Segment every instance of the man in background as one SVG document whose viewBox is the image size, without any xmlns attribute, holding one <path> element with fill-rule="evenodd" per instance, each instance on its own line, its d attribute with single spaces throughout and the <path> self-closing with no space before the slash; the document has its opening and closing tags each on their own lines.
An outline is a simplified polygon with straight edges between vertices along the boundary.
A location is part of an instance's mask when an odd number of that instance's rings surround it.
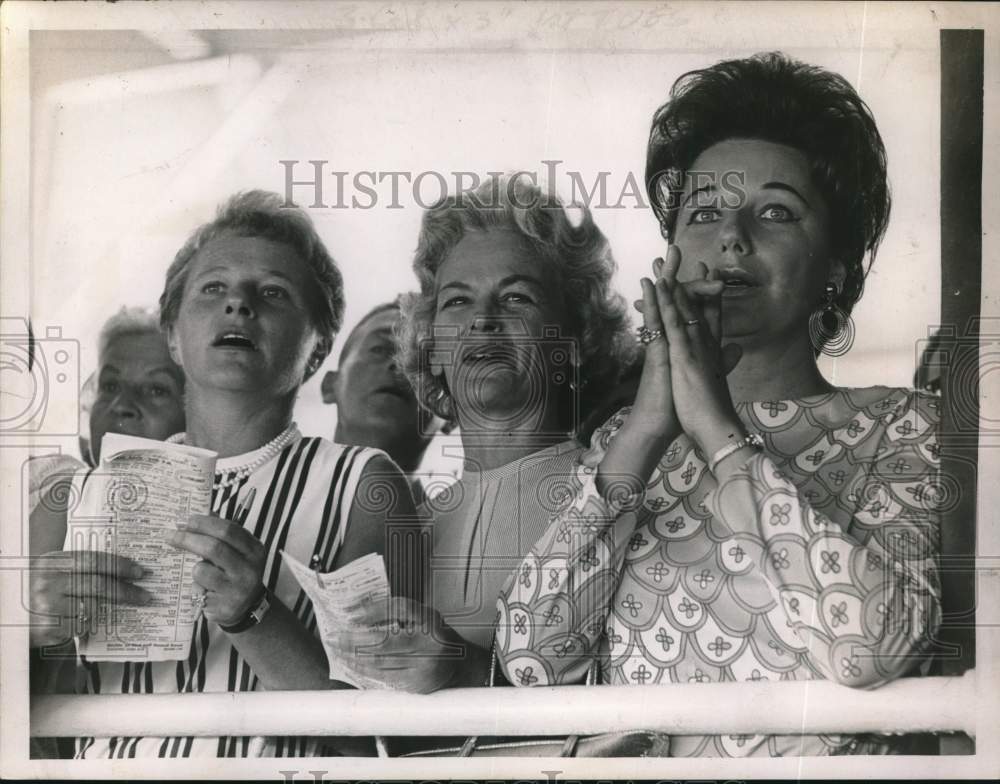
<svg viewBox="0 0 1000 784">
<path fill-rule="evenodd" d="M 436 430 L 432 415 L 421 408 L 410 385 L 397 366 L 394 330 L 399 321 L 400 313 L 398 302 L 379 304 L 362 318 L 347 337 L 340 355 L 338 370 L 327 372 L 322 382 L 323 402 L 337 406 L 337 424 L 333 440 L 339 443 L 374 447 L 385 451 L 409 478 L 417 506 L 425 499 L 419 480 L 414 475 Z"/>
<path fill-rule="evenodd" d="M 123 308 L 105 323 L 100 332 L 98 347 L 98 368 L 86 384 L 90 389 L 81 393 L 81 405 L 89 405 L 89 438 L 80 438 L 83 459 L 91 468 L 99 464 L 102 437 L 109 432 L 122 433 L 160 440 L 184 430 L 185 422 L 183 403 L 184 373 L 172 360 L 156 314 L 140 308 Z M 59 500 L 65 496 L 55 485 L 68 480 L 83 464 L 68 455 L 51 455 L 31 459 L 29 463 L 29 509 L 33 521 L 36 515 L 65 515 L 65 510 Z M 31 551 L 37 554 L 61 549 L 62 541 L 42 541 L 40 536 L 32 536 Z M 32 524 L 32 531 L 51 530 L 53 526 Z"/>
</svg>

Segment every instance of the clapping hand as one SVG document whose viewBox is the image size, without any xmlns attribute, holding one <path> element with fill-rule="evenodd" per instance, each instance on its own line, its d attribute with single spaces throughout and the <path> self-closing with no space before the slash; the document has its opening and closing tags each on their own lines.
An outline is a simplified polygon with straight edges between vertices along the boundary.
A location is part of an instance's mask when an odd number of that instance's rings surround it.
<svg viewBox="0 0 1000 784">
<path fill-rule="evenodd" d="M 682 406 L 686 416 L 700 401 L 691 399 L 692 388 L 688 379 L 690 368 L 678 352 L 681 340 L 697 329 L 700 347 L 706 352 L 716 354 L 722 389 L 729 399 L 724 377 L 739 361 L 739 348 L 735 345 L 720 349 L 721 333 L 721 299 L 724 283 L 714 277 L 703 263 L 698 263 L 696 277 L 681 284 L 676 280 L 681 261 L 680 249 L 675 244 L 668 249 L 665 259 L 658 259 L 653 262 L 654 281 L 644 277 L 641 281 L 643 298 L 634 305 L 642 313 L 647 344 L 642 378 L 630 419 L 636 418 L 649 433 L 662 434 L 667 442 L 674 439 L 692 418 L 682 415 L 678 406 Z M 680 391 L 673 378 L 675 361 L 683 375 Z M 679 316 L 675 301 L 683 301 L 684 312 Z M 690 355 L 690 339 L 684 345 Z M 669 329 L 665 319 L 668 315 L 670 319 Z M 690 323 L 680 324 L 678 318 Z M 683 326 L 684 330 L 672 329 Z"/>
<path fill-rule="evenodd" d="M 721 345 L 721 297 L 724 285 L 699 261 L 696 279 L 682 284 L 677 284 L 676 277 L 681 260 L 679 248 L 671 246 L 666 263 L 660 266 L 661 274 L 655 284 L 647 280 L 643 282 L 643 306 L 644 320 L 662 330 L 666 339 L 657 354 L 666 354 L 672 402 L 680 427 L 692 437 L 706 455 L 711 455 L 742 429 L 731 399 L 726 377 L 739 361 L 741 350 L 736 344 Z"/>
<path fill-rule="evenodd" d="M 641 279 L 643 298 L 634 304 L 643 315 L 644 326 L 639 330 L 639 339 L 646 347 L 643 371 L 635 402 L 627 419 L 610 445 L 597 471 L 596 488 L 606 500 L 616 504 L 633 505 L 645 490 L 648 479 L 667 447 L 693 420 L 691 411 L 698 407 L 697 393 L 688 380 L 690 372 L 671 339 L 677 328 L 672 320 L 670 329 L 664 326 L 664 314 L 675 320 L 676 314 L 666 308 L 673 307 L 674 297 L 682 297 L 692 313 L 697 310 L 697 320 L 691 323 L 703 329 L 709 346 L 714 343 L 721 367 L 730 369 L 738 362 L 739 350 L 727 350 L 724 358 L 717 344 L 721 333 L 721 294 L 725 284 L 710 275 L 703 264 L 698 266 L 698 277 L 681 285 L 675 280 L 682 259 L 677 246 L 670 246 L 665 259 L 657 259 L 653 266 L 656 282 L 646 278 Z M 721 373 L 721 383 L 726 396 L 725 373 Z"/>
</svg>

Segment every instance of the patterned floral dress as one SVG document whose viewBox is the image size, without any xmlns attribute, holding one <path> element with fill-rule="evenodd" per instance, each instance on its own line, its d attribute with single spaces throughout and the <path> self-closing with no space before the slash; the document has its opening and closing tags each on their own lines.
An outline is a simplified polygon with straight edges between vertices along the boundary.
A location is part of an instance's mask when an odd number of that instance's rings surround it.
<svg viewBox="0 0 1000 784">
<path fill-rule="evenodd" d="M 649 479 L 644 497 L 609 503 L 595 489 L 596 469 L 629 413 L 624 408 L 597 431 L 565 489 L 565 505 L 499 595 L 498 651 L 510 682 L 523 686 L 567 683 L 579 680 L 597 650 L 606 683 L 622 685 L 825 679 L 856 687 L 878 686 L 910 671 L 926 661 L 921 654 L 939 624 L 938 543 L 938 399 L 903 389 L 843 389 L 803 399 L 739 404 L 736 411 L 748 429 L 761 435 L 766 444 L 720 486 L 699 450 L 685 433 L 672 443 Z M 844 736 L 674 736 L 672 756 L 810 755 L 885 751 L 882 741 Z"/>
</svg>

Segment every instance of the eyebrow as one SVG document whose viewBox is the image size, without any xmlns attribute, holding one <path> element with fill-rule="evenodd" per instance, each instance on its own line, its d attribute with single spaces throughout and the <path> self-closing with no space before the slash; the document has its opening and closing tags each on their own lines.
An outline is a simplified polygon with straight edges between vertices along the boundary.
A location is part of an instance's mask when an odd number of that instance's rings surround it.
<svg viewBox="0 0 1000 784">
<path fill-rule="evenodd" d="M 527 283 L 541 289 L 544 288 L 542 281 L 538 278 L 534 276 L 526 274 L 514 274 L 504 278 L 499 281 L 500 288 L 519 282 Z M 438 291 L 438 293 L 450 288 L 468 291 L 472 289 L 471 285 L 458 281 L 454 281 L 442 285 Z"/>
<path fill-rule="evenodd" d="M 438 290 L 438 294 L 445 290 L 450 288 L 452 289 L 467 290 L 465 291 L 471 290 L 471 286 L 467 284 L 458 281 L 454 281 L 445 284 L 441 286 Z"/>
<path fill-rule="evenodd" d="M 177 381 L 177 368 L 165 365 L 155 367 L 148 371 L 147 375 L 164 374 Z M 105 364 L 100 369 L 99 377 L 107 373 L 111 372 L 120 375 L 122 371 L 116 366 L 112 364 Z"/>
<path fill-rule="evenodd" d="M 685 199 L 682 206 L 686 207 L 694 197 L 700 194 L 715 191 L 717 187 L 713 184 L 708 184 L 692 191 Z"/>
<path fill-rule="evenodd" d="M 811 204 L 799 191 L 789 184 L 779 181 L 771 181 L 761 185 L 761 190 L 766 190 L 770 189 L 788 192 L 794 195 L 807 205 L 811 210 Z M 682 206 L 686 207 L 695 196 L 702 193 L 708 193 L 716 190 L 715 184 L 708 184 L 691 192 L 685 200 Z"/>
<path fill-rule="evenodd" d="M 149 371 L 149 375 L 158 374 L 165 374 L 176 380 L 177 375 L 177 368 L 168 366 L 159 366 Z"/>
<path fill-rule="evenodd" d="M 201 278 L 209 274 L 221 271 L 228 271 L 230 268 L 220 265 L 218 265 L 202 271 L 193 277 L 197 278 Z M 266 274 L 278 277 L 290 282 L 293 282 L 289 276 L 280 270 L 274 269 L 263 270 Z"/>
<path fill-rule="evenodd" d="M 522 282 L 535 286 L 539 288 L 544 288 L 541 280 L 534 276 L 526 274 L 515 274 L 506 277 L 499 282 L 501 287 L 509 285 L 513 283 Z"/>
<path fill-rule="evenodd" d="M 811 204 L 800 192 L 789 184 L 778 181 L 772 181 L 764 184 L 761 188 L 763 190 L 768 189 L 772 189 L 784 191 L 791 193 L 797 197 L 811 209 Z"/>
<path fill-rule="evenodd" d="M 211 273 L 219 271 L 224 271 L 228 268 L 218 265 L 201 271 L 193 277 L 202 277 Z"/>
</svg>

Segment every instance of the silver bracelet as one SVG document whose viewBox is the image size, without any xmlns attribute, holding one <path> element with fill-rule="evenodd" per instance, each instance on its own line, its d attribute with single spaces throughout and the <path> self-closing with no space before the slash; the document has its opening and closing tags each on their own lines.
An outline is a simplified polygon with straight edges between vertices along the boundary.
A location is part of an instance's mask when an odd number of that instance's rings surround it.
<svg viewBox="0 0 1000 784">
<path fill-rule="evenodd" d="M 737 441 L 722 447 L 714 453 L 709 462 L 709 470 L 714 474 L 720 462 L 726 458 L 746 446 L 750 446 L 758 450 L 762 450 L 764 446 L 763 440 L 758 434 L 750 433 Z"/>
</svg>

